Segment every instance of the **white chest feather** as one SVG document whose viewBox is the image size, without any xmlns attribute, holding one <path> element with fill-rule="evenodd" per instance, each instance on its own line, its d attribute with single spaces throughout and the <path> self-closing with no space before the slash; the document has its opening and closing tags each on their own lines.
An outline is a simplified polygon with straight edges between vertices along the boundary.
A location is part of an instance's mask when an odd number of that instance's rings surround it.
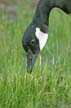
<svg viewBox="0 0 71 108">
<path fill-rule="evenodd" d="M 36 29 L 36 33 L 35 34 L 38 40 L 39 40 L 39 45 L 41 51 L 44 47 L 46 43 L 48 38 L 48 34 L 41 31 L 40 28 L 37 27 Z"/>
</svg>

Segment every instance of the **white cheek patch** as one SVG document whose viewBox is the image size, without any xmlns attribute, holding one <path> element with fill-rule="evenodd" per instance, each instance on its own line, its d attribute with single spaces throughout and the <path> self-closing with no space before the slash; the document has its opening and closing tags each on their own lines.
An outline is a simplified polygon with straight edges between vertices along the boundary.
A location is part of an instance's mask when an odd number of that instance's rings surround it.
<svg viewBox="0 0 71 108">
<path fill-rule="evenodd" d="M 39 40 L 39 45 L 41 51 L 44 47 L 46 43 L 48 38 L 48 34 L 41 31 L 40 28 L 37 27 L 36 29 L 36 33 L 35 34 L 38 40 Z"/>
</svg>

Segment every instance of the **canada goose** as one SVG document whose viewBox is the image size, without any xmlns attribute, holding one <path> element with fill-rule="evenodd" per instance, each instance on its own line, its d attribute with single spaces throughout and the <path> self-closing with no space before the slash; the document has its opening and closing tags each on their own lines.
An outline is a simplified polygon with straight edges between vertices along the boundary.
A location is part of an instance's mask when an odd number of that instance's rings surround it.
<svg viewBox="0 0 71 108">
<path fill-rule="evenodd" d="M 22 39 L 22 44 L 27 56 L 27 66 L 28 72 L 32 72 L 33 67 L 38 54 L 39 54 L 39 53 L 44 47 L 48 39 L 48 35 L 49 21 L 49 17 L 51 10 L 55 7 L 59 8 L 65 12 L 65 13 L 70 14 L 71 12 L 71 0 L 39 0 L 36 10 L 35 14 L 32 20 L 32 21 L 26 30 Z"/>
</svg>

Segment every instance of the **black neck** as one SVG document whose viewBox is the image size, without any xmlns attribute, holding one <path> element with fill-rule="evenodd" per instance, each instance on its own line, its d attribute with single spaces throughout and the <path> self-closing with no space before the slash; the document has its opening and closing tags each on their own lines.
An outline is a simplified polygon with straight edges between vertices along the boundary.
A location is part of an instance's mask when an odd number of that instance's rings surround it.
<svg viewBox="0 0 71 108">
<path fill-rule="evenodd" d="M 36 10 L 33 20 L 34 25 L 36 23 L 37 26 L 42 26 L 44 23 L 44 25 L 48 25 L 49 21 L 49 16 L 51 8 L 50 6 L 47 7 L 45 0 L 40 0 L 36 9 Z"/>
<path fill-rule="evenodd" d="M 44 28 L 46 26 L 50 25 L 49 24 L 49 16 L 52 9 L 52 8 L 57 7 L 61 9 L 68 14 L 69 13 L 71 12 L 71 0 L 66 1 L 68 0 L 40 0 L 37 7 L 35 14 L 35 15 L 32 22 L 34 22 L 32 23 L 41 28 Z M 43 27 L 42 27 L 42 26 L 43 26 Z"/>
</svg>

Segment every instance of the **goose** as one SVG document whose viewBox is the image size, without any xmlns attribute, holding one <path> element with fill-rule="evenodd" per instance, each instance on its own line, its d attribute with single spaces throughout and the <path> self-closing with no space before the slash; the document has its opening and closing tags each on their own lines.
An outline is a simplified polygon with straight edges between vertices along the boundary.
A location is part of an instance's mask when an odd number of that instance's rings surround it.
<svg viewBox="0 0 71 108">
<path fill-rule="evenodd" d="M 49 19 L 50 13 L 52 9 L 56 7 L 59 8 L 67 14 L 69 15 L 71 12 L 71 0 L 39 0 L 36 8 L 35 14 L 31 22 L 24 33 L 22 40 L 22 45 L 26 53 L 27 59 L 27 70 L 30 74 L 32 72 L 33 68 L 34 65 L 37 57 L 39 53 L 44 47 L 48 39 Z"/>
</svg>

